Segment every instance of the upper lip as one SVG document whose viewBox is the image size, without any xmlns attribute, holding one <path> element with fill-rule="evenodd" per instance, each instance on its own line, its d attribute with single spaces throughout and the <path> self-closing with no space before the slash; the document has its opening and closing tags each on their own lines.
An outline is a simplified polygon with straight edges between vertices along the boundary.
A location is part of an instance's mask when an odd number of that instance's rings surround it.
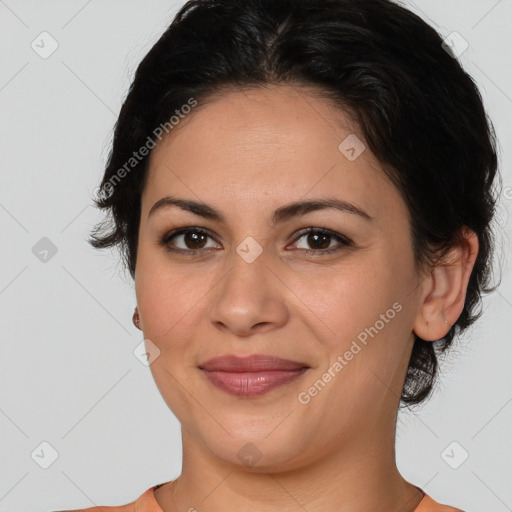
<svg viewBox="0 0 512 512">
<path fill-rule="evenodd" d="M 199 365 L 199 368 L 209 371 L 244 372 L 251 372 L 279 370 L 296 370 L 309 367 L 306 364 L 269 355 L 256 354 L 251 356 L 241 357 L 230 355 L 226 355 L 213 358 Z"/>
</svg>

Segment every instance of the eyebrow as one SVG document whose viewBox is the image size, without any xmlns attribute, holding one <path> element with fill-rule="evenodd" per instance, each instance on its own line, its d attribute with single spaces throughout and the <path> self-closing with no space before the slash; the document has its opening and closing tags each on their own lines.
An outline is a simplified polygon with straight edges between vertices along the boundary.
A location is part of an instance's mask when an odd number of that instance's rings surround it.
<svg viewBox="0 0 512 512">
<path fill-rule="evenodd" d="M 336 198 L 322 198 L 295 202 L 282 206 L 275 210 L 272 221 L 273 225 L 284 222 L 296 216 L 302 216 L 310 212 L 328 209 L 335 209 L 347 213 L 359 216 L 367 221 L 372 221 L 373 217 L 356 205 L 352 203 Z M 190 200 L 181 199 L 169 196 L 165 196 L 156 202 L 149 211 L 148 218 L 153 214 L 158 211 L 164 210 L 172 207 L 176 207 L 207 219 L 213 220 L 225 224 L 226 220 L 222 213 L 206 203 Z"/>
</svg>

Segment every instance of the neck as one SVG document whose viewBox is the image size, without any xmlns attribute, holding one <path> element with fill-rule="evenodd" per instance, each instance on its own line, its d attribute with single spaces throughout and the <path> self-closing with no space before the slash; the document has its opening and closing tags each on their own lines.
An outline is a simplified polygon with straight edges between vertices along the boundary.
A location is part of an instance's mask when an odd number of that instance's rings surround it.
<svg viewBox="0 0 512 512">
<path fill-rule="evenodd" d="M 234 512 L 252 510 L 263 512 L 295 512 L 302 509 L 311 512 L 365 512 L 369 510 L 393 510 L 401 512 L 414 512 L 424 495 L 417 487 L 405 481 L 396 468 L 394 448 L 394 434 L 391 442 L 382 439 L 382 432 L 375 431 L 371 437 L 365 436 L 363 443 L 354 440 L 336 451 L 330 451 L 329 456 L 298 468 L 284 471 L 242 470 L 235 466 L 223 462 L 202 447 L 183 429 L 183 472 L 177 479 L 155 490 L 155 498 L 164 512 L 176 512 L 180 510 L 210 512 L 227 509 Z"/>
</svg>

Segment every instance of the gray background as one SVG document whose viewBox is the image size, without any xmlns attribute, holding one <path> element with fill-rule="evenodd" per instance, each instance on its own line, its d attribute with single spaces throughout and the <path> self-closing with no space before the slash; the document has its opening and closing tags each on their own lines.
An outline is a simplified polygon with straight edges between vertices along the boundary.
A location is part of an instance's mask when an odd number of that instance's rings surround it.
<svg viewBox="0 0 512 512">
<path fill-rule="evenodd" d="M 130 321 L 135 303 L 133 282 L 122 270 L 116 253 L 94 251 L 85 241 L 91 228 L 102 216 L 92 207 L 91 196 L 102 175 L 112 135 L 112 129 L 136 66 L 161 34 L 183 2 L 99 0 L 40 1 L 0 0 L 0 139 L 1 161 L 0 213 L 2 245 L 0 271 L 1 350 L 0 369 L 0 511 L 33 512 L 129 503 L 151 486 L 178 476 L 181 469 L 180 425 L 161 398 L 148 369 L 132 353 L 143 337 Z M 512 444 L 510 435 L 512 415 L 511 343 L 512 281 L 510 270 L 504 265 L 500 290 L 484 300 L 485 314 L 442 365 L 441 383 L 432 399 L 421 408 L 400 414 L 397 441 L 397 459 L 402 475 L 438 500 L 473 512 L 512 511 Z M 470 44 L 460 60 L 477 82 L 500 139 L 501 165 L 505 188 L 498 215 L 503 230 L 498 241 L 498 256 L 503 262 L 510 253 L 510 213 L 512 202 L 511 152 L 512 74 L 510 65 L 512 2 L 508 0 L 419 0 L 405 3 L 445 36 L 457 30 Z M 30 45 L 45 30 L 58 42 L 58 49 L 44 60 Z M 45 236 L 58 250 L 44 262 L 33 248 Z M 50 462 L 51 450 L 41 443 L 48 442 L 59 455 L 46 470 L 39 465 Z M 470 455 L 456 470 L 449 465 L 462 459 L 465 451 Z"/>
</svg>

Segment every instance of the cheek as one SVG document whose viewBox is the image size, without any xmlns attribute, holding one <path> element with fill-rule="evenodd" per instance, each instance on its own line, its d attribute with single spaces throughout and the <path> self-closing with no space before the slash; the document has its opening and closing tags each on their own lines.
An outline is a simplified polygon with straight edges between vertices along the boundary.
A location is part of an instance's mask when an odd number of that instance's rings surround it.
<svg viewBox="0 0 512 512">
<path fill-rule="evenodd" d="M 159 355 L 150 366 L 154 380 L 168 406 L 178 418 L 184 419 L 195 406 L 190 397 L 184 390 L 193 389 L 195 381 L 197 348 L 204 344 L 198 339 L 194 339 L 198 325 L 198 316 L 204 315 L 204 300 L 209 287 L 202 272 L 196 273 L 186 269 L 186 265 L 172 265 L 160 256 L 151 253 L 150 257 L 143 256 L 137 263 L 136 289 L 137 301 L 144 330 L 144 336 L 159 348 Z"/>
<path fill-rule="evenodd" d="M 346 395 L 345 390 L 350 389 L 358 398 L 359 407 L 364 408 L 388 389 L 382 383 L 390 380 L 401 363 L 407 347 L 407 333 L 409 318 L 404 298 L 410 284 L 406 267 L 392 255 L 386 257 L 380 253 L 379 257 L 355 258 L 353 263 L 341 266 L 329 277 L 317 273 L 294 283 L 307 306 L 304 311 L 310 319 L 309 330 L 315 340 L 321 343 L 324 354 L 324 362 L 320 370 L 336 375 L 328 393 L 336 407 L 357 407 L 351 397 Z"/>
<path fill-rule="evenodd" d="M 373 260 L 378 258 L 355 257 L 336 267 L 329 268 L 323 267 L 299 274 L 288 280 L 289 286 L 301 300 L 302 308 L 310 312 L 311 321 L 332 338 L 334 344 L 342 343 L 355 337 L 367 327 L 374 324 L 400 297 L 400 287 L 392 268 L 388 265 Z"/>
<path fill-rule="evenodd" d="M 154 249 L 146 254 L 142 254 L 137 263 L 137 270 L 135 283 L 137 300 L 145 336 L 150 339 L 163 351 L 171 349 L 178 350 L 186 342 L 186 338 L 196 331 L 198 317 L 204 314 L 205 304 L 208 299 L 208 292 L 215 286 L 215 280 L 204 266 L 202 271 L 199 264 L 192 269 L 193 264 L 171 264 L 164 252 Z"/>
<path fill-rule="evenodd" d="M 406 287 L 397 279 L 396 270 L 391 264 L 382 266 L 367 265 L 360 259 L 358 263 L 338 270 L 335 278 L 323 278 L 317 274 L 300 283 L 296 280 L 296 287 L 303 286 L 298 296 L 303 297 L 307 308 L 302 309 L 309 319 L 308 329 L 316 343 L 317 350 L 321 348 L 324 354 L 324 359 L 315 378 L 311 383 L 312 387 L 317 378 L 327 383 L 326 389 L 318 403 L 319 408 L 332 409 L 334 417 L 341 410 L 358 417 L 367 413 L 379 396 L 386 395 L 397 368 L 401 364 L 407 340 L 406 331 L 408 319 L 401 289 Z M 315 281 L 315 287 L 310 286 Z"/>
</svg>

